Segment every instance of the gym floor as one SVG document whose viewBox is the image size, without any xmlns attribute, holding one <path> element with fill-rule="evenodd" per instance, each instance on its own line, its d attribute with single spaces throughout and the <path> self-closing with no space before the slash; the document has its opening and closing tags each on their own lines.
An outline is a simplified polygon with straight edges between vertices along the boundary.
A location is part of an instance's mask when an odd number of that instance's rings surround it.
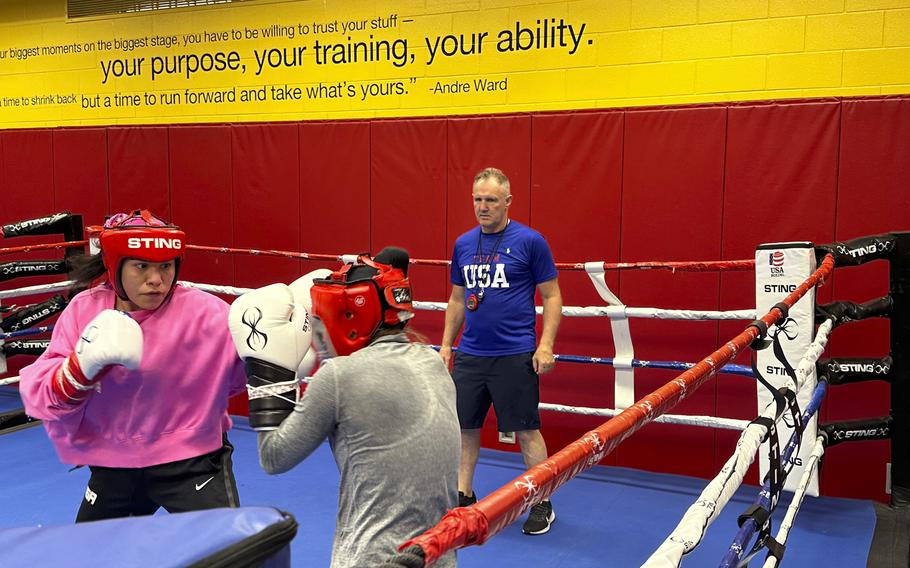
<svg viewBox="0 0 910 568">
<path fill-rule="evenodd" d="M 524 536 L 518 521 L 484 545 L 458 551 L 460 567 L 559 567 L 639 566 L 670 533 L 707 483 L 701 479 L 621 468 L 598 466 L 568 482 L 553 498 L 557 519 L 549 534 L 535 537 Z M 294 567 L 319 567 L 329 565 L 337 499 L 338 473 L 327 443 L 290 473 L 270 477 L 260 470 L 256 453 L 256 436 L 243 417 L 237 417 L 230 437 L 236 448 L 233 463 L 243 506 L 272 506 L 294 514 L 300 526 L 291 548 Z M 0 494 L 0 528 L 63 525 L 72 523 L 88 477 L 86 468 L 72 470 L 58 461 L 40 423 L 8 430 L 0 436 L 0 453 L 7 459 L 7 489 Z M 828 497 L 806 498 L 788 539 L 784 566 L 866 567 L 876 523 L 876 511 L 872 502 Z M 703 543 L 683 561 L 688 566 L 717 566 L 737 531 L 736 517 L 754 501 L 759 488 L 744 485 L 709 529 Z M 519 454 L 483 450 L 476 477 L 478 494 L 482 496 L 515 478 L 524 471 Z M 776 509 L 774 533 L 789 502 L 787 494 Z"/>
</svg>

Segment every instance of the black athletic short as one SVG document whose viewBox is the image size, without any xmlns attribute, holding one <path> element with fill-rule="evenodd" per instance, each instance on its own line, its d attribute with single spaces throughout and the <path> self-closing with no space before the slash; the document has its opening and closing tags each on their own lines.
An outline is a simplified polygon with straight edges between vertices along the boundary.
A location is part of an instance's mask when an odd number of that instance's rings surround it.
<svg viewBox="0 0 910 568">
<path fill-rule="evenodd" d="M 141 468 L 118 468 L 90 466 L 91 474 L 76 520 L 82 522 L 133 516 L 151 515 L 161 507 L 173 513 L 224 507 L 239 507 L 239 499 L 233 473 L 231 456 L 233 449 L 225 434 L 222 448 L 208 454 L 179 461 Z"/>
<path fill-rule="evenodd" d="M 503 433 L 540 429 L 539 400 L 539 376 L 533 371 L 532 353 L 504 356 L 474 356 L 456 351 L 453 368 L 453 376 L 457 393 L 457 408 L 461 429 L 480 429 L 492 402 L 497 418 L 498 430 Z"/>
</svg>

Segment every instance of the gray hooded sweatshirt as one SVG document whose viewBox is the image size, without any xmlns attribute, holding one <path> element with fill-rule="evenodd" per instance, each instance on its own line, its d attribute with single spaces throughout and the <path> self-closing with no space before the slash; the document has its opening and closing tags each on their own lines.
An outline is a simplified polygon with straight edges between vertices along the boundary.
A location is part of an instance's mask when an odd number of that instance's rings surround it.
<svg viewBox="0 0 910 568">
<path fill-rule="evenodd" d="M 461 443 L 454 384 L 439 355 L 429 346 L 409 342 L 403 333 L 381 337 L 351 355 L 327 360 L 312 378 L 303 397 L 277 430 L 259 433 L 260 464 L 267 473 L 285 473 L 311 454 L 325 439 L 329 440 L 341 477 L 338 512 L 333 548 L 332 568 L 376 566 L 395 553 L 399 545 L 436 524 L 457 503 L 457 475 Z M 435 565 L 448 568 L 456 565 L 454 552 L 443 556 Z"/>
</svg>

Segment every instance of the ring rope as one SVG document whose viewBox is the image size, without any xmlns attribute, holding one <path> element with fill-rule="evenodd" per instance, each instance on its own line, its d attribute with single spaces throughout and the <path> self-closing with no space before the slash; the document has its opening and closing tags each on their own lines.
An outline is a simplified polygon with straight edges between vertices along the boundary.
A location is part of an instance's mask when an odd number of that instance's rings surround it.
<svg viewBox="0 0 910 568">
<path fill-rule="evenodd" d="M 808 486 L 811 481 L 813 472 L 816 468 L 819 461 L 825 452 L 825 440 L 824 436 L 818 436 L 810 456 L 807 461 L 805 469 L 789 506 L 786 514 L 774 539 L 781 545 L 785 545 L 794 520 L 800 509 Z M 773 555 L 768 555 L 762 568 L 775 568 L 779 562 L 778 558 Z"/>
<path fill-rule="evenodd" d="M 690 369 L 696 365 L 693 363 L 678 361 L 653 361 L 637 359 L 631 359 L 631 366 L 638 368 L 652 368 L 684 371 Z M 612 366 L 620 365 L 616 358 L 583 356 L 560 354 L 553 355 L 556 360 L 574 363 L 596 364 Z M 718 372 L 722 374 L 728 374 L 752 377 L 754 376 L 753 372 L 751 368 L 743 365 L 727 364 L 721 368 Z"/>
<path fill-rule="evenodd" d="M 657 418 L 655 422 L 733 430 L 741 431 L 748 425 L 749 421 L 694 415 L 664 415 Z M 570 414 L 613 417 L 622 410 L 579 407 L 546 403 L 539 403 L 539 409 Z M 0 386 L 14 384 L 19 382 L 20 376 L 0 379 Z M 298 402 L 277 394 L 276 397 L 294 404 Z M 301 378 L 301 383 L 310 383 L 310 377 Z M 248 392 L 252 389 L 257 390 L 261 387 L 248 386 Z"/>
<path fill-rule="evenodd" d="M 707 416 L 695 415 L 668 415 L 659 416 L 654 422 L 714 428 L 720 429 L 741 431 L 749 425 L 748 421 Z M 579 407 L 548 403 L 539 403 L 539 408 L 542 410 L 581 415 L 612 417 L 622 412 L 621 410 L 601 408 Z M 263 389 L 259 396 L 270 395 L 295 404 L 297 401 L 269 392 L 265 392 L 263 387 L 248 386 L 248 391 Z M 0 379 L 0 387 L 20 382 L 19 376 Z M 301 383 L 310 383 L 310 377 L 301 378 Z"/>
<path fill-rule="evenodd" d="M 70 241 L 42 244 L 37 244 L 12 247 L 4 247 L 0 248 L 0 255 L 3 255 L 19 253 L 26 253 L 34 251 L 45 250 L 63 249 L 68 248 L 83 247 L 89 242 L 86 240 L 82 240 L 78 241 Z"/>
<path fill-rule="evenodd" d="M 698 415 L 664 415 L 657 418 L 654 422 L 704 427 L 741 431 L 749 425 L 749 421 Z M 580 415 L 612 417 L 618 414 L 623 410 L 604 408 L 581 407 L 541 402 L 538 407 L 542 410 Z M 254 399 L 264 395 L 273 396 L 294 404 L 298 402 L 266 390 L 266 387 L 259 387 L 247 385 L 248 394 L 255 394 Z M 19 382 L 20 376 L 0 379 L 0 386 L 10 385 Z M 302 383 L 310 383 L 310 377 L 305 377 L 300 379 Z M 567 356 L 556 355 L 557 360 L 561 360 Z M 686 362 L 685 365 L 693 365 Z"/>
<path fill-rule="evenodd" d="M 747 309 L 727 311 L 693 310 L 685 310 L 639 307 L 621 306 L 564 306 L 562 314 L 571 317 L 608 317 L 612 319 L 619 319 L 626 317 L 672 320 L 754 320 L 756 316 L 756 311 Z M 444 312 L 448 303 L 442 302 L 430 302 L 414 301 L 414 309 Z M 537 315 L 542 314 L 542 307 L 538 306 L 535 308 Z"/>
<path fill-rule="evenodd" d="M 616 371 L 614 383 L 614 395 L 617 407 L 626 408 L 634 402 L 634 368 L 643 365 L 634 357 L 628 325 L 628 317 L 643 317 L 659 319 L 714 320 L 755 319 L 755 310 L 743 310 L 727 312 L 696 310 L 664 310 L 656 308 L 628 308 L 610 291 L 607 306 L 582 307 L 564 306 L 561 313 L 570 317 L 608 317 L 612 326 L 615 355 L 611 362 Z M 609 289 L 603 278 L 603 270 L 627 268 L 685 270 L 701 271 L 730 269 L 735 270 L 754 268 L 754 260 L 738 261 L 659 262 L 623 263 L 588 262 L 584 263 L 557 263 L 559 268 L 566 270 L 585 270 L 590 275 L 592 271 L 600 273 L 601 288 Z M 303 253 L 290 251 L 245 249 L 225 247 L 209 247 L 197 245 L 187 245 L 186 249 L 212 252 L 290 257 L 312 260 L 339 260 L 350 263 L 356 259 L 356 255 L 334 255 Z M 46 285 L 42 285 L 17 290 L 0 292 L 0 299 L 65 289 L 73 283 L 67 281 Z M 184 286 L 195 287 L 205 291 L 239 296 L 251 289 L 229 286 L 218 286 L 183 282 Z M 70 248 L 84 245 L 87 241 L 67 241 L 62 243 L 0 249 L 0 253 L 57 248 Z M 447 303 L 414 302 L 414 309 L 445 311 Z M 451 261 L 419 259 L 410 259 L 412 264 L 449 265 Z M 686 368 L 687 364 L 669 362 L 667 368 Z M 536 314 L 542 314 L 542 307 L 535 307 Z M 594 282 L 598 288 L 598 278 Z M 658 369 L 663 365 L 655 364 Z"/>
<path fill-rule="evenodd" d="M 656 269 L 669 270 L 674 273 L 678 271 L 697 272 L 736 271 L 743 271 L 755 269 L 755 259 L 744 259 L 742 260 L 700 261 L 659 261 L 603 263 L 602 268 L 606 270 L 614 270 L 637 269 L 643 270 Z M 586 270 L 585 263 L 556 263 L 557 269 L 570 270 Z"/>
<path fill-rule="evenodd" d="M 719 429 L 741 431 L 749 425 L 750 421 L 698 415 L 678 415 L 664 414 L 654 419 L 654 422 L 703 427 Z M 539 403 L 539 409 L 572 414 L 611 417 L 620 414 L 624 410 L 618 409 L 579 407 L 548 403 Z"/>
<path fill-rule="evenodd" d="M 599 462 L 623 441 L 655 418 L 665 413 L 715 375 L 721 366 L 741 352 L 759 336 L 759 329 L 752 324 L 738 335 L 713 352 L 695 366 L 646 396 L 616 416 L 530 469 L 522 475 L 469 507 L 453 509 L 436 526 L 401 545 L 399 551 L 415 545 L 425 552 L 425 565 L 431 565 L 444 553 L 454 549 L 483 543 L 513 522 L 534 504 L 546 498 L 561 485 Z M 825 256 L 817 270 L 783 300 L 759 320 L 770 326 L 782 317 L 781 305 L 791 307 L 813 287 L 827 279 L 834 267 L 833 255 Z"/>
<path fill-rule="evenodd" d="M 745 545 L 749 542 L 756 531 L 761 528 L 757 524 L 754 517 L 749 517 L 743 522 L 721 562 L 720 567 L 731 568 L 739 565 L 739 561 L 745 549 Z M 827 392 L 827 381 L 823 379 L 818 382 L 811 399 L 802 415 L 802 423 L 807 423 L 817 412 Z M 770 476 L 763 484 L 758 497 L 755 501 L 755 505 L 764 509 L 770 513 L 774 511 L 776 503 L 771 501 L 771 482 Z M 800 432 L 794 431 L 791 436 L 785 449 L 781 454 L 781 463 L 788 463 L 794 451 L 798 448 L 800 441 Z M 785 479 L 789 470 L 785 469 L 782 473 L 781 484 Z"/>
<path fill-rule="evenodd" d="M 215 247 L 189 244 L 184 247 L 188 250 L 193 250 L 226 254 L 242 254 L 256 256 L 272 256 L 310 260 L 341 261 L 348 255 L 322 254 L 270 249 L 252 249 L 225 247 Z"/>
<path fill-rule="evenodd" d="M 755 310 L 713 311 L 697 310 L 668 310 L 657 308 L 644 308 L 604 306 L 581 307 L 573 306 L 563 306 L 562 315 L 569 317 L 608 317 L 613 318 L 624 317 L 633 317 L 676 320 L 755 320 Z M 181 281 L 182 285 L 213 293 L 219 293 L 236 296 L 244 294 L 253 289 L 247 288 Z M 413 305 L 415 309 L 419 310 L 444 312 L 448 303 L 441 302 L 430 302 L 414 301 Z M 536 311 L 539 316 L 542 312 L 542 307 L 537 305 Z"/>
<path fill-rule="evenodd" d="M 181 280 L 179 284 L 186 287 L 193 288 L 212 293 L 219 293 L 232 296 L 240 296 L 255 290 L 252 288 L 239 287 L 205 284 L 197 283 Z"/>
<path fill-rule="evenodd" d="M 635 269 L 664 269 L 674 271 L 694 271 L 698 272 L 732 270 L 750 270 L 754 268 L 755 259 L 745 259 L 741 260 L 715 261 L 633 262 L 602 263 L 605 270 Z M 338 261 L 354 255 L 321 254 L 270 249 L 250 249 L 226 247 L 213 247 L 197 245 L 187 245 L 186 249 L 229 254 L 243 254 L 267 256 L 276 256 L 301 259 Z M 414 265 L 437 266 L 448 266 L 452 263 L 448 260 L 411 258 L 409 262 Z M 585 269 L 586 262 L 562 262 L 555 264 L 557 269 L 562 270 L 580 271 Z"/>
<path fill-rule="evenodd" d="M 36 335 L 46 333 L 53 330 L 54 326 L 52 324 L 47 326 L 43 326 L 8 332 L 0 333 L 0 340 L 12 339 L 12 338 Z"/>
<path fill-rule="evenodd" d="M 642 566 L 650 568 L 661 566 L 679 566 L 683 556 L 696 548 L 701 542 L 707 529 L 717 517 L 743 482 L 745 475 L 768 431 L 767 424 L 752 421 L 743 431 L 736 445 L 736 449 L 723 466 L 717 476 L 711 480 L 671 533 Z M 798 365 L 797 378 L 799 383 L 793 390 L 797 392 L 810 383 L 804 380 L 808 375 L 805 369 L 814 369 L 816 362 L 823 352 L 833 326 L 833 321 L 828 319 L 820 325 L 815 339 Z M 776 407 L 772 400 L 759 416 L 772 420 L 776 424 L 783 418 L 783 414 L 778 415 Z"/>
<path fill-rule="evenodd" d="M 703 261 L 655 261 L 633 262 L 602 262 L 603 270 L 654 269 L 669 270 L 674 273 L 678 271 L 704 272 L 721 271 L 742 271 L 754 269 L 755 259 L 742 259 L 740 260 Z M 242 254 L 256 256 L 270 256 L 325 261 L 342 261 L 357 255 L 343 254 L 327 254 L 265 249 L 221 247 L 187 244 L 184 248 L 191 250 L 227 254 Z M 0 248 L 0 255 L 29 252 L 34 251 L 77 247 L 89 244 L 89 240 L 73 241 Z M 414 265 L 437 266 L 448 266 L 452 262 L 448 260 L 411 258 L 409 262 Z M 585 270 L 586 262 L 561 262 L 555 264 L 558 270 L 578 271 Z"/>
<path fill-rule="evenodd" d="M 570 317 L 641 317 L 661 319 L 735 319 L 750 320 L 755 318 L 755 310 L 742 310 L 726 312 L 697 310 L 664 310 L 656 308 L 630 308 L 625 306 L 587 307 L 563 307 L 563 313 Z M 314 255 L 284 251 L 258 251 L 254 249 L 237 249 L 225 247 L 206 247 L 187 245 L 189 249 L 204 250 L 216 252 L 241 253 L 292 256 L 314 260 L 336 260 L 345 257 L 334 255 Z M 0 299 L 64 290 L 71 285 L 71 280 L 56 283 L 33 286 L 12 290 L 0 291 Z M 238 296 L 250 291 L 250 288 L 206 284 L 181 281 L 181 285 L 209 292 Z M 695 364 L 682 362 L 666 362 L 632 359 L 627 363 L 633 367 L 644 367 L 680 370 L 691 368 Z M 614 266 L 604 263 L 604 268 L 658 268 L 685 269 L 686 263 L 677 262 L 664 265 L 660 263 L 620 263 Z M 581 362 L 614 365 L 614 359 L 563 355 L 556 358 L 569 362 Z M 415 309 L 444 311 L 447 304 L 439 302 L 414 302 Z M 617 411 L 610 409 L 578 410 L 574 413 L 608 416 L 614 416 Z M 681 416 L 676 423 L 701 425 L 705 422 L 699 418 Z M 751 376 L 751 369 L 731 365 L 727 372 Z M 697 270 L 702 270 L 712 266 L 719 266 L 729 261 L 720 261 L 716 263 L 699 263 Z M 0 386 L 18 382 L 18 376 L 0 380 Z M 62 243 L 35 246 L 42 248 L 64 248 Z M 448 261 L 425 261 L 414 259 L 418 263 L 448 264 Z M 725 427 L 741 430 L 742 426 L 734 421 Z M 70 246 L 84 245 L 83 241 L 66 243 Z M 40 333 L 48 331 L 51 327 L 31 332 Z M 745 261 L 730 261 L 743 267 Z M 18 252 L 30 247 L 17 247 Z M 537 313 L 542 312 L 542 307 L 536 307 Z M 0 338 L 13 338 L 12 334 Z"/>
<path fill-rule="evenodd" d="M 14 289 L 0 291 L 0 299 L 3 299 L 40 294 L 48 292 L 55 292 L 65 290 L 72 286 L 76 282 L 72 281 L 63 281 L 54 283 L 37 285 Z"/>
</svg>

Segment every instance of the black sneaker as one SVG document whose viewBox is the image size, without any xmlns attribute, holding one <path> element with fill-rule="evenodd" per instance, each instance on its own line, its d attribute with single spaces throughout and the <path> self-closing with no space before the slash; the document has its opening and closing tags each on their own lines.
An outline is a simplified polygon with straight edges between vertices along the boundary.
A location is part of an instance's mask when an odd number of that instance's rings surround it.
<svg viewBox="0 0 910 568">
<path fill-rule="evenodd" d="M 529 535 L 541 535 L 547 533 L 550 529 L 551 524 L 554 522 L 556 517 L 551 502 L 548 500 L 538 503 L 532 507 L 528 517 L 522 528 L 523 533 Z"/>
<path fill-rule="evenodd" d="M 463 492 L 459 491 L 458 494 L 458 507 L 466 507 L 475 504 L 477 501 L 476 494 L 472 493 L 470 497 L 466 496 Z"/>
</svg>

